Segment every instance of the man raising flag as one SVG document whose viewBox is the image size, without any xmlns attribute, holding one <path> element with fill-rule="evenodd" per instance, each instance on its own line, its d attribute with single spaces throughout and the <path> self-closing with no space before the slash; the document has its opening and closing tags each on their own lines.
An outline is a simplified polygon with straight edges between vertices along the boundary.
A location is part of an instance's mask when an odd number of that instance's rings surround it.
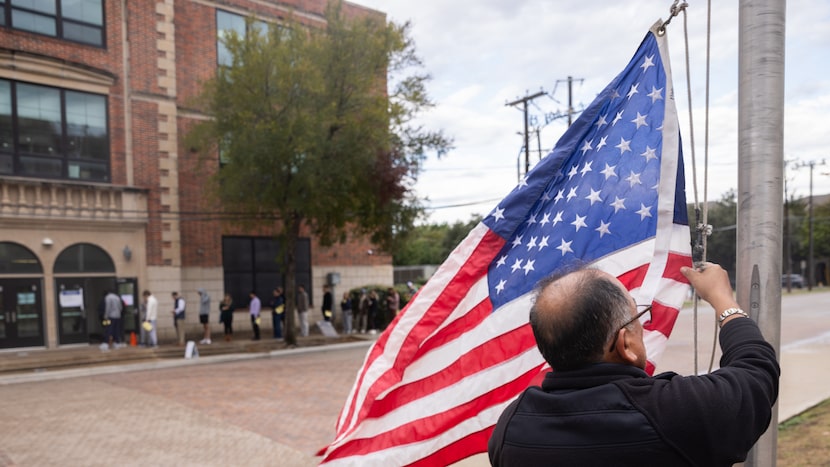
<svg viewBox="0 0 830 467">
<path fill-rule="evenodd" d="M 324 465 L 447 465 L 485 450 L 494 425 L 505 407 L 530 384 L 537 384 L 547 365 L 537 349 L 528 321 L 533 284 L 553 272 L 575 262 L 590 264 L 616 277 L 639 304 L 651 304 L 652 319 L 644 328 L 649 372 L 663 349 L 689 286 L 679 267 L 691 265 L 680 140 L 665 37 L 650 31 L 628 65 L 599 95 L 566 132 L 554 148 L 466 238 L 370 349 L 340 416 L 334 441 L 322 452 Z"/>
</svg>

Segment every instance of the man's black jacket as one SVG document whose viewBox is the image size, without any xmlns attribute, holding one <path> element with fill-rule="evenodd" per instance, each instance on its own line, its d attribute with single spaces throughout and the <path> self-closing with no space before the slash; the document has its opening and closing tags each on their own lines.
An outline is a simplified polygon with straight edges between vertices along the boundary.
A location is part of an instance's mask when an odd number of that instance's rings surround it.
<svg viewBox="0 0 830 467">
<path fill-rule="evenodd" d="M 773 348 L 764 340 L 756 324 L 748 318 L 730 320 L 721 330 L 720 341 L 723 352 L 720 369 L 708 375 L 683 377 L 674 373 L 664 373 L 652 378 L 640 369 L 625 365 L 602 363 L 572 371 L 554 372 L 547 374 L 541 387 L 528 388 L 501 415 L 489 442 L 490 462 L 495 466 L 609 465 L 620 466 L 670 465 L 729 466 L 741 461 L 770 423 L 772 406 L 777 398 L 780 371 Z"/>
</svg>

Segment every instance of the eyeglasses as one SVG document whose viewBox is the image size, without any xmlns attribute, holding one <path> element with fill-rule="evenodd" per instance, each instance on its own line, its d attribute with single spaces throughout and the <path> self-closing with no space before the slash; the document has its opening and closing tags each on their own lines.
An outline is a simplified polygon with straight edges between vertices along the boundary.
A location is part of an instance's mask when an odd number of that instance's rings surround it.
<svg viewBox="0 0 830 467">
<path fill-rule="evenodd" d="M 652 310 L 652 305 L 636 305 L 636 307 L 646 307 L 632 318 L 626 322 L 616 330 L 612 343 L 608 351 L 613 351 L 617 341 L 619 333 L 619 331 L 636 321 L 640 319 L 644 315 Z M 651 318 L 649 315 L 649 319 Z"/>
</svg>

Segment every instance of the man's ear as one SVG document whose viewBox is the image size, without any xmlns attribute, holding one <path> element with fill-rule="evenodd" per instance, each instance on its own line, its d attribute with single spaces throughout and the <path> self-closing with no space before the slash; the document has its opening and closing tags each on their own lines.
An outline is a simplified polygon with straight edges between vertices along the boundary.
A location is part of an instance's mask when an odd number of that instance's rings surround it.
<svg viewBox="0 0 830 467">
<path fill-rule="evenodd" d="M 635 333 L 624 326 L 619 332 L 621 333 L 618 337 L 615 347 L 616 352 L 619 358 L 623 360 L 626 364 L 636 365 L 639 360 L 639 355 L 635 350 L 634 346 L 636 337 Z"/>
</svg>

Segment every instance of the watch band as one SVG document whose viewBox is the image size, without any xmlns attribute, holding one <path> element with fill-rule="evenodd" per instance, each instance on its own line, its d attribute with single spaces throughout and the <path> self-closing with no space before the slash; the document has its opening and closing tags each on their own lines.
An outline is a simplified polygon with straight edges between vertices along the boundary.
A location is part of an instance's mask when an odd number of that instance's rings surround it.
<svg viewBox="0 0 830 467">
<path fill-rule="evenodd" d="M 729 308 L 723 311 L 719 316 L 718 322 L 722 325 L 723 321 L 727 318 L 731 316 L 736 314 L 741 315 L 744 317 L 749 318 L 748 314 L 739 308 L 733 308 Z"/>
</svg>

